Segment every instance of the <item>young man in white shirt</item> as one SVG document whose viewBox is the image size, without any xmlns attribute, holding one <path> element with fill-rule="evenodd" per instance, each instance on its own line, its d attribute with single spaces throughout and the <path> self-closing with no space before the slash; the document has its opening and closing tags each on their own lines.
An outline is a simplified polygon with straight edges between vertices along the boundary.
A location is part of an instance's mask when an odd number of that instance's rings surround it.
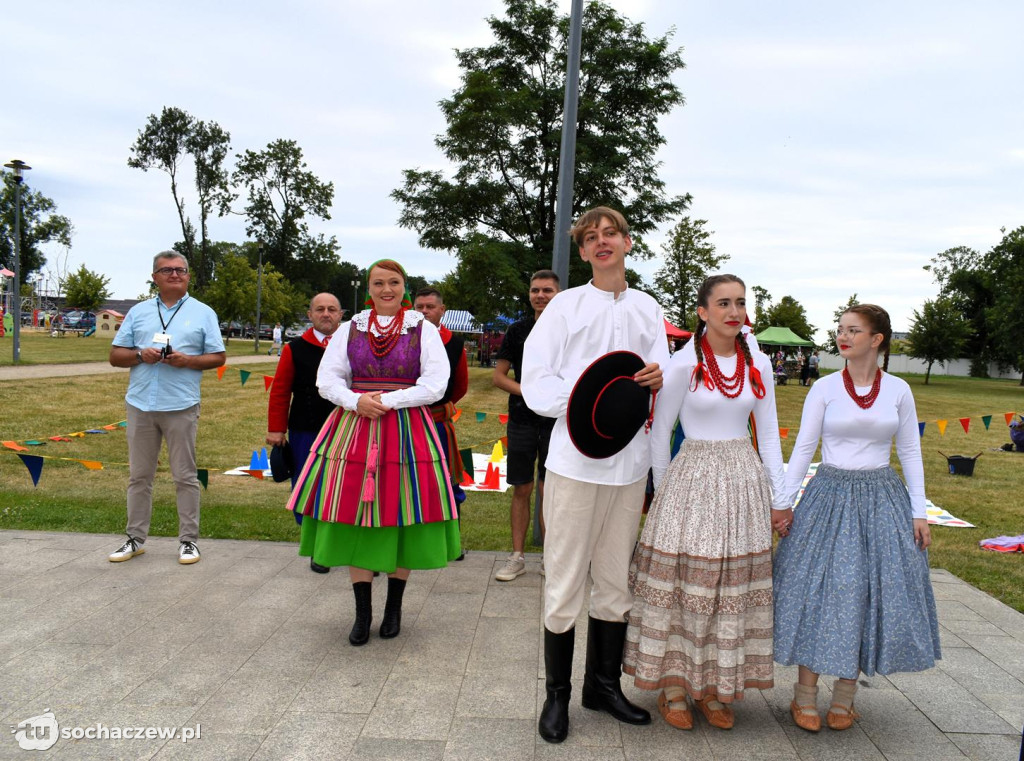
<svg viewBox="0 0 1024 761">
<path fill-rule="evenodd" d="M 569 397 L 578 379 L 591 363 L 610 351 L 629 351 L 640 355 L 646 365 L 633 379 L 655 392 L 662 384 L 662 366 L 669 361 L 662 310 L 650 295 L 626 287 L 625 258 L 632 246 L 627 222 L 619 212 L 604 206 L 583 213 L 571 232 L 582 259 L 591 265 L 593 277 L 588 284 L 561 292 L 552 299 L 526 341 L 521 392 L 528 406 L 540 415 L 557 419 L 550 438 L 545 487 L 545 571 L 544 639 L 547 695 L 537 727 L 543 740 L 560 743 L 568 734 L 568 710 L 575 621 L 582 607 L 588 571 L 593 580 L 589 611 L 587 663 L 583 691 L 583 706 L 608 712 L 621 721 L 634 724 L 649 724 L 651 714 L 627 701 L 620 689 L 620 669 L 627 615 L 632 605 L 627 579 L 629 564 L 636 538 L 651 459 L 649 438 L 643 429 L 621 451 L 606 459 L 591 459 L 576 449 L 569 435 L 566 418 Z"/>
</svg>

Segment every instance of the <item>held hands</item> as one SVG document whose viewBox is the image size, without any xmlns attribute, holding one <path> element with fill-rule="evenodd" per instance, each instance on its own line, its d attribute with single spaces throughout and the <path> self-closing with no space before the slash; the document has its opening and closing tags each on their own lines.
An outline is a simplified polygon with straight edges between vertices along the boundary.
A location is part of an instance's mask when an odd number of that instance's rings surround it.
<svg viewBox="0 0 1024 761">
<path fill-rule="evenodd" d="M 380 397 L 382 392 L 368 392 L 360 394 L 357 404 L 356 411 L 358 415 L 372 419 L 376 419 L 382 416 L 390 409 L 380 402 Z"/>
<path fill-rule="evenodd" d="M 926 519 L 913 519 L 914 532 L 915 542 L 921 550 L 927 549 L 931 543 L 930 529 Z"/>
<path fill-rule="evenodd" d="M 285 432 L 268 432 L 265 439 L 266 444 L 273 446 L 281 446 L 285 444 L 286 440 L 286 436 Z"/>
<path fill-rule="evenodd" d="M 791 507 L 784 510 L 777 510 L 773 509 L 771 512 L 771 519 L 772 529 L 779 534 L 780 537 L 787 537 L 793 520 L 793 512 Z"/>
<path fill-rule="evenodd" d="M 656 362 L 648 364 L 640 371 L 633 376 L 635 381 L 641 386 L 646 387 L 650 387 L 653 392 L 661 389 L 663 382 L 663 374 L 660 367 Z"/>
<path fill-rule="evenodd" d="M 175 351 L 162 356 L 162 363 L 177 368 L 188 368 L 191 366 L 192 358 L 191 356 Z M 159 354 L 159 350 L 156 350 Z"/>
</svg>

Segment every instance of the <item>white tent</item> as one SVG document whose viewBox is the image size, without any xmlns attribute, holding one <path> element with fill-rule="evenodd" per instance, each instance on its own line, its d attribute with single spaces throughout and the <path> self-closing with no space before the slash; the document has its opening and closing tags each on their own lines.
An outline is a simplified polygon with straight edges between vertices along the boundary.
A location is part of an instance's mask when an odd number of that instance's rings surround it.
<svg viewBox="0 0 1024 761">
<path fill-rule="evenodd" d="M 465 310 L 447 310 L 442 317 L 441 324 L 454 332 L 480 333 L 484 329 L 471 313 Z"/>
</svg>

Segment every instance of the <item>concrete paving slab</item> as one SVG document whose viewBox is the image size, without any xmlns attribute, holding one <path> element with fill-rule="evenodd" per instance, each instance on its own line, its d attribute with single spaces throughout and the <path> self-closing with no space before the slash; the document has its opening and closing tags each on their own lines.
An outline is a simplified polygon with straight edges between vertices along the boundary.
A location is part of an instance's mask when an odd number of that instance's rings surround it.
<svg viewBox="0 0 1024 761">
<path fill-rule="evenodd" d="M 203 561 L 189 568 L 176 563 L 177 539 L 152 537 L 145 555 L 117 565 L 106 560 L 121 536 L 0 530 L 0 617 L 0 722 L 11 725 L 51 708 L 62 726 L 89 723 L 203 727 L 199 740 L 80 741 L 51 749 L 54 758 L 254 759 L 329 757 L 343 759 L 637 759 L 668 758 L 923 761 L 1017 759 L 1024 713 L 1024 616 L 944 571 L 933 571 L 945 658 L 928 672 L 861 678 L 856 707 L 863 715 L 848 732 L 805 733 L 792 725 L 788 709 L 795 667 L 776 667 L 776 689 L 750 692 L 737 710 L 737 727 L 729 733 L 710 728 L 698 717 L 693 732 L 675 731 L 657 716 L 656 693 L 637 690 L 624 678 L 624 693 L 654 714 L 653 726 L 632 727 L 579 705 L 588 631 L 586 609 L 577 620 L 570 736 L 562 745 L 549 745 L 536 736 L 536 721 L 544 696 L 541 612 L 543 586 L 538 555 L 528 557 L 527 574 L 507 584 L 492 579 L 507 553 L 472 552 L 463 561 L 435 571 L 414 573 L 406 590 L 402 634 L 390 641 L 376 635 L 388 583 L 381 577 L 373 583 L 374 627 L 369 645 L 355 649 L 346 642 L 354 608 L 346 570 L 314 575 L 293 544 L 202 540 Z M 25 757 L 12 735 L 0 735 L 0 759 Z M 818 702 L 824 715 L 829 700 L 831 678 L 824 678 Z"/>
</svg>

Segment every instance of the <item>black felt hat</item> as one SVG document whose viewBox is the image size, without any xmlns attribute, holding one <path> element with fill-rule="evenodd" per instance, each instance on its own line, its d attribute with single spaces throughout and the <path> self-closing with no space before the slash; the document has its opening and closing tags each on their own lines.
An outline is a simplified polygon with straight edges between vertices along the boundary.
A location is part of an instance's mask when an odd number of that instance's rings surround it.
<svg viewBox="0 0 1024 761">
<path fill-rule="evenodd" d="M 274 482 L 282 482 L 291 478 L 294 467 L 294 461 L 290 443 L 286 441 L 283 445 L 277 445 L 273 446 L 269 458 L 270 468 Z"/>
<path fill-rule="evenodd" d="M 575 384 L 568 403 L 567 422 L 570 438 L 578 450 L 587 457 L 601 459 L 613 456 L 627 446 L 649 417 L 651 389 L 639 385 L 632 377 L 645 366 L 643 359 L 633 352 L 616 351 L 604 355 L 590 365 Z"/>
</svg>

